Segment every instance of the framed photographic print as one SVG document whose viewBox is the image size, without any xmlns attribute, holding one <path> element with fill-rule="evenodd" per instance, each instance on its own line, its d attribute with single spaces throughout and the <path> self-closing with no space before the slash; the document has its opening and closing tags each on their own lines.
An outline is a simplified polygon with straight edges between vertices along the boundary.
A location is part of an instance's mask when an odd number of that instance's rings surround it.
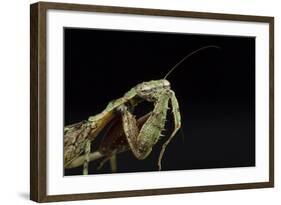
<svg viewBox="0 0 281 205">
<path fill-rule="evenodd" d="M 274 53 L 274 17 L 163 10 L 40 2 L 31 5 L 30 49 L 31 75 L 31 105 L 30 196 L 32 201 L 43 202 L 182 193 L 273 187 L 274 183 L 274 103 L 274 75 L 273 71 Z"/>
</svg>

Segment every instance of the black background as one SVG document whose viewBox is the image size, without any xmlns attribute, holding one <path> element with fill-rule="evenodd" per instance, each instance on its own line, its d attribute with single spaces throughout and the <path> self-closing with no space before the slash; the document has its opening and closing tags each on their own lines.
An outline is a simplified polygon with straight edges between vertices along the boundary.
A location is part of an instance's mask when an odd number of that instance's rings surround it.
<svg viewBox="0 0 281 205">
<path fill-rule="evenodd" d="M 111 100 L 121 97 L 131 88 L 137 84 L 146 81 L 160 79 L 179 61 L 187 54 L 201 47 L 209 45 L 218 46 L 222 49 L 209 48 L 194 55 L 178 67 L 168 78 L 178 99 L 182 118 L 182 128 L 167 147 L 162 163 L 163 170 L 177 170 L 234 167 L 255 166 L 255 39 L 250 37 L 199 35 L 170 33 L 121 31 L 115 30 L 101 30 L 64 28 L 64 121 L 65 125 L 85 120 L 90 116 L 101 112 Z M 155 145 L 151 154 L 143 161 L 138 160 L 129 152 L 118 155 L 118 172 L 154 171 L 158 169 L 157 161 L 161 147 L 171 132 L 173 119 L 168 114 L 167 130 L 164 137 Z M 89 173 L 107 173 L 111 172 L 107 163 L 101 171 L 96 171 L 99 161 L 94 161 L 90 166 Z M 138 116 L 153 109 L 153 105 L 144 103 L 135 110 Z M 82 174 L 82 167 L 65 170 L 65 175 L 71 175 Z M 96 149 L 102 136 L 92 143 L 92 152 Z"/>
</svg>

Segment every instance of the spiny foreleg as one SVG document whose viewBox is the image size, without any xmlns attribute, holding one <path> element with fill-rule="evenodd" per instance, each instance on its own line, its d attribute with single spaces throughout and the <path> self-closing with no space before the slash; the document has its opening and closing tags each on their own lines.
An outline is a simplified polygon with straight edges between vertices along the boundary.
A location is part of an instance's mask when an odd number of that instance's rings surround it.
<svg viewBox="0 0 281 205">
<path fill-rule="evenodd" d="M 176 97 L 174 92 L 171 89 L 170 94 L 171 98 L 172 111 L 174 119 L 174 129 L 171 135 L 167 141 L 162 145 L 162 147 L 158 160 L 158 165 L 160 171 L 161 169 L 161 161 L 164 153 L 167 146 L 175 135 L 180 128 L 181 126 L 181 117 L 179 109 L 179 105 Z"/>
<path fill-rule="evenodd" d="M 166 90 L 159 94 L 159 95 L 156 101 L 155 100 L 155 105 L 154 109 L 147 120 L 139 131 L 135 117 L 129 110 L 129 109 L 126 105 L 122 105 L 118 108 L 122 115 L 123 128 L 128 142 L 132 152 L 136 158 L 141 160 L 146 158 L 150 153 L 152 151 L 152 147 L 156 144 L 160 137 L 161 133 L 164 129 L 166 118 L 168 107 L 168 103 L 170 98 L 170 94 L 168 90 Z"/>
</svg>

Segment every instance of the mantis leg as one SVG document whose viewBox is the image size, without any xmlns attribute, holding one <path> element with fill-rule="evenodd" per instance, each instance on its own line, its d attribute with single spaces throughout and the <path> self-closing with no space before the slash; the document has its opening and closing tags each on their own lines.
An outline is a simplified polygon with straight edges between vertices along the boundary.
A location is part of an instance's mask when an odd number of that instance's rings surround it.
<svg viewBox="0 0 281 205">
<path fill-rule="evenodd" d="M 110 165 L 112 174 L 113 173 L 117 172 L 117 163 L 116 154 L 114 154 L 110 159 Z"/>
<path fill-rule="evenodd" d="M 117 171 L 116 156 L 116 151 L 113 151 L 111 155 L 105 157 L 100 163 L 97 169 L 100 170 L 104 165 L 107 161 L 110 161 L 110 165 L 111 167 L 112 173 Z"/>
<path fill-rule="evenodd" d="M 85 153 L 84 155 L 82 155 L 77 158 L 70 163 L 66 168 L 73 168 L 83 165 L 86 158 L 87 157 Z M 98 151 L 96 151 L 89 154 L 89 162 L 99 159 L 103 157 L 105 157 Z"/>
<path fill-rule="evenodd" d="M 150 153 L 154 144 L 158 141 L 164 128 L 170 95 L 169 91 L 164 91 L 158 98 L 154 108 L 146 122 L 143 125 L 140 130 L 137 125 L 137 121 L 126 105 L 122 105 L 118 108 L 122 115 L 123 128 L 129 145 L 135 157 L 141 160 L 146 158 Z"/>
<path fill-rule="evenodd" d="M 171 96 L 172 111 L 174 119 L 174 129 L 171 135 L 167 141 L 162 145 L 162 147 L 158 160 L 158 165 L 160 171 L 161 169 L 161 161 L 164 153 L 167 146 L 175 135 L 180 128 L 181 126 L 181 117 L 179 109 L 179 105 L 176 97 L 174 92 L 170 90 Z"/>
<path fill-rule="evenodd" d="M 100 170 L 105 164 L 108 160 L 110 160 L 111 157 L 107 157 L 103 159 L 100 163 L 97 169 L 98 170 Z"/>
<path fill-rule="evenodd" d="M 90 159 L 91 143 L 90 139 L 89 141 L 88 139 L 85 146 L 85 156 L 83 166 L 83 175 L 88 175 L 88 167 Z"/>
</svg>

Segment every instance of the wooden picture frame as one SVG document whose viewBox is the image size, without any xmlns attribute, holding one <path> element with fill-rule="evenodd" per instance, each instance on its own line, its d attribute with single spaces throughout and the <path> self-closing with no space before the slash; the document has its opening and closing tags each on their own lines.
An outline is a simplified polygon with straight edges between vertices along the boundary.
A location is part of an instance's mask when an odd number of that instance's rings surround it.
<svg viewBox="0 0 281 205">
<path fill-rule="evenodd" d="M 243 189 L 274 187 L 274 17 L 226 14 L 180 11 L 136 8 L 117 7 L 90 5 L 41 2 L 30 5 L 30 111 L 30 199 L 39 202 L 45 202 L 93 199 L 123 197 L 171 194 L 216 191 Z M 169 17 L 185 19 L 194 19 L 211 20 L 229 22 L 248 22 L 266 25 L 268 28 L 268 41 L 266 45 L 268 44 L 268 85 L 267 89 L 268 95 L 268 105 L 264 106 L 268 109 L 268 136 L 264 136 L 268 141 L 268 154 L 266 170 L 268 174 L 268 180 L 251 182 L 190 186 L 179 186 L 156 188 L 152 188 L 112 191 L 103 191 L 86 193 L 56 194 L 49 194 L 47 190 L 48 182 L 47 152 L 48 130 L 47 122 L 48 110 L 48 91 L 47 80 L 48 72 L 47 49 L 48 33 L 47 29 L 48 25 L 48 17 L 47 13 L 51 10 L 54 11 L 91 13 L 92 12 L 106 14 L 131 15 L 164 18 Z"/>
</svg>

